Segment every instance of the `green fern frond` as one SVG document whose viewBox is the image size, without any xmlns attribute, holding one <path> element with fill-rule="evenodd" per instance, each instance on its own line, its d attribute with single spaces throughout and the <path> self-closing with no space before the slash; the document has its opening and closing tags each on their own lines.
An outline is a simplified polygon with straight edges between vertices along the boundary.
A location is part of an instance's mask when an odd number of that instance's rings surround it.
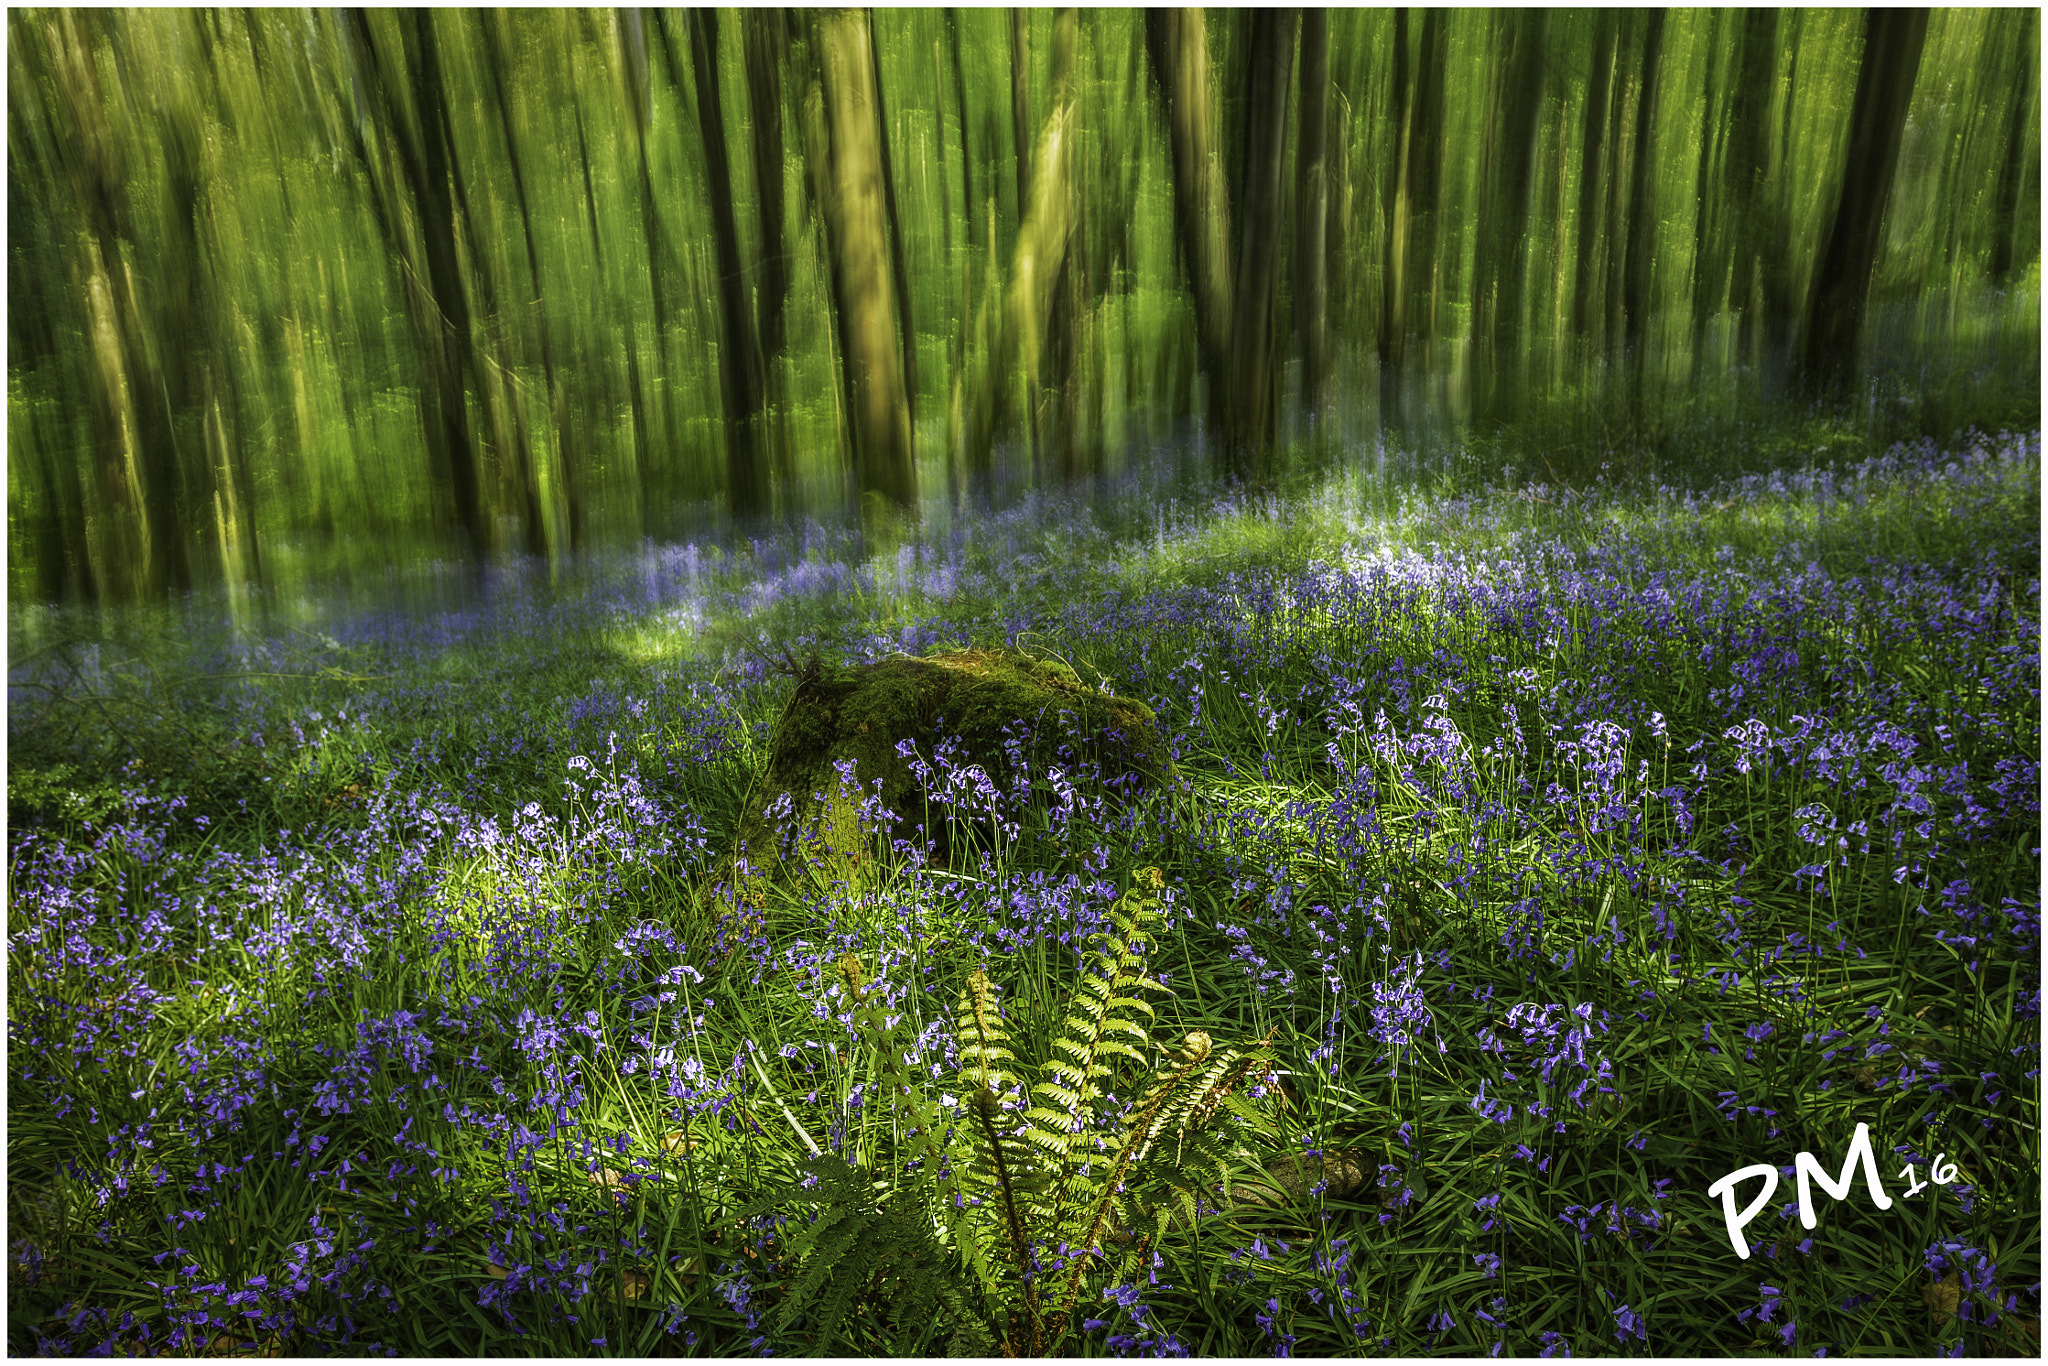
<svg viewBox="0 0 2048 1366">
<path fill-rule="evenodd" d="M 782 1293 L 775 1321 L 780 1332 L 800 1335 L 815 1354 L 832 1355 L 841 1325 L 866 1300 L 881 1319 L 894 1330 L 930 1322 L 944 1313 L 971 1337 L 977 1318 L 947 1264 L 926 1220 L 880 1206 L 870 1181 L 839 1157 L 828 1154 L 803 1163 L 797 1176 L 768 1192 L 741 1215 L 748 1219 L 771 1213 L 783 1216 L 789 1254 L 799 1271 Z"/>
</svg>

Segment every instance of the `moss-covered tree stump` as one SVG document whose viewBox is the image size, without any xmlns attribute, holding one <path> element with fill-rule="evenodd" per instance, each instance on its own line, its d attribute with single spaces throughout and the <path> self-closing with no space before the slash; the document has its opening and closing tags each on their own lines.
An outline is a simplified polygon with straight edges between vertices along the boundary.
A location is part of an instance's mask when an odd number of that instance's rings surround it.
<svg viewBox="0 0 2048 1366">
<path fill-rule="evenodd" d="M 977 765 L 996 787 L 1014 790 L 1020 761 L 1045 789 L 1052 769 L 1084 799 L 1106 796 L 1119 803 L 1171 782 L 1175 769 L 1153 712 L 1145 704 L 1085 687 L 1068 664 L 1010 648 L 969 648 L 921 658 L 896 657 L 861 666 L 818 665 L 802 678 L 773 735 L 767 770 L 756 783 L 741 817 L 737 854 L 757 873 L 770 876 L 798 851 L 840 875 L 863 860 L 878 838 L 920 841 L 942 867 L 954 858 L 960 832 L 991 829 L 961 796 L 979 783 L 967 772 Z M 862 803 L 895 813 L 894 823 L 861 819 Z M 841 766 L 850 762 L 858 792 L 845 785 Z M 955 795 L 950 808 L 936 793 Z"/>
</svg>

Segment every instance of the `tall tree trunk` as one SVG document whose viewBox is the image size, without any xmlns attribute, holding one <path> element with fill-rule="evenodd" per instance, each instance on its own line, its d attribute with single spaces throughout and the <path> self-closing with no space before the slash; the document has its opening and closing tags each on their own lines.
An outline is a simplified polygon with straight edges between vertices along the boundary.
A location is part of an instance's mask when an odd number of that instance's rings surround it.
<svg viewBox="0 0 2048 1366">
<path fill-rule="evenodd" d="M 1246 125 L 1237 264 L 1228 428 L 1224 450 L 1224 469 L 1233 475 L 1258 478 L 1268 476 L 1276 426 L 1278 349 L 1275 343 L 1275 319 L 1284 222 L 1283 172 L 1286 126 L 1299 14 L 1294 8 L 1255 11 L 1247 76 Z"/>
<path fill-rule="evenodd" d="M 1740 312 L 1737 355 L 1750 357 L 1761 319 L 1761 258 L 1773 249 L 1765 233 L 1764 210 L 1767 203 L 1770 155 L 1770 110 L 1775 82 L 1777 53 L 1777 11 L 1757 7 L 1743 12 L 1739 68 L 1731 95 L 1721 178 L 1724 205 L 1718 237 L 1710 264 L 1716 281 L 1726 275 L 1729 305 Z"/>
<path fill-rule="evenodd" d="M 1010 11 L 1012 126 L 1015 154 L 1017 219 L 1020 225 L 1025 217 L 1029 198 L 1031 133 L 1029 106 L 1031 67 L 1029 38 L 1030 28 L 1030 10 L 1024 7 L 1012 7 Z"/>
<path fill-rule="evenodd" d="M 603 239 L 598 218 L 591 166 L 580 101 L 572 95 L 572 108 L 577 136 L 578 159 L 593 263 L 600 281 L 605 278 Z M 634 452 L 644 451 L 646 447 L 645 409 L 640 400 L 641 393 L 639 353 L 627 328 L 625 354 L 629 379 L 629 410 L 634 431 Z M 587 502 L 578 469 L 569 471 L 568 494 L 572 540 L 581 542 L 587 514 Z M 609 405 L 615 392 L 608 387 L 603 397 Z"/>
<path fill-rule="evenodd" d="M 739 243 L 724 127 L 718 52 L 718 11 L 714 8 L 685 9 L 697 106 L 697 124 L 705 152 L 721 321 L 719 366 L 726 430 L 726 471 L 729 508 L 736 521 L 757 518 L 767 506 L 766 474 L 758 453 L 757 435 L 765 416 L 765 386 L 753 328 L 753 315 Z"/>
<path fill-rule="evenodd" d="M 480 10 L 474 13 L 483 46 L 483 64 L 490 84 L 518 208 L 535 309 L 535 325 L 544 384 L 555 436 L 556 458 L 565 473 L 582 460 L 554 366 L 546 302 L 547 292 L 542 280 L 521 148 L 505 83 L 507 49 L 502 26 L 509 22 L 502 11 L 489 15 Z M 522 479 L 528 551 L 552 560 L 561 548 L 552 530 L 556 518 L 542 487 L 539 465 L 522 443 Z M 572 526 L 571 554 L 583 549 Z"/>
<path fill-rule="evenodd" d="M 1840 395 L 1846 391 L 1854 374 L 1857 342 L 1869 286 L 1928 23 L 1925 8 L 1868 10 L 1865 43 L 1851 115 L 1844 180 L 1816 273 L 1802 336 L 1799 371 L 1802 384 L 1811 394 Z"/>
<path fill-rule="evenodd" d="M 1327 359 L 1327 248 L 1328 177 L 1327 156 L 1329 89 L 1328 47 L 1329 19 L 1326 8 L 1304 9 L 1301 24 L 1301 134 L 1298 142 L 1296 228 L 1293 258 L 1293 305 L 1301 352 L 1303 406 L 1312 417 L 1321 414 L 1326 397 Z"/>
<path fill-rule="evenodd" d="M 1485 147 L 1482 216 L 1477 237 L 1473 292 L 1472 327 L 1475 380 L 1475 415 L 1504 422 L 1519 398 L 1520 323 L 1526 278 L 1529 203 L 1542 110 L 1546 10 L 1495 11 L 1502 57 L 1494 64 L 1498 83 L 1491 102 L 1495 116 Z"/>
<path fill-rule="evenodd" d="M 914 519 L 917 511 L 916 467 L 892 267 L 877 98 L 867 15 L 863 10 L 821 12 L 818 18 L 818 53 L 828 149 L 827 186 L 822 205 L 841 321 L 854 465 L 865 511 L 872 522 L 877 499 L 899 515 Z"/>
<path fill-rule="evenodd" d="M 1411 188 L 1409 221 L 1408 332 L 1422 353 L 1422 369 L 1426 375 L 1437 335 L 1437 304 L 1443 293 L 1439 276 L 1440 243 L 1443 239 L 1443 185 L 1446 139 L 1445 111 L 1448 79 L 1448 18 L 1445 9 L 1424 9 L 1416 70 L 1414 127 L 1410 140 L 1409 183 Z"/>
<path fill-rule="evenodd" d="M 2039 10 L 2028 6 L 2000 19 L 2012 18 L 2018 31 L 2012 47 L 2018 55 L 2018 82 L 2011 104 L 2011 120 L 1994 194 L 1992 236 L 1989 271 L 1992 282 L 2001 287 L 2009 284 L 2015 272 L 2015 230 L 2017 210 L 2030 165 L 2038 176 L 2039 138 L 2039 116 L 2036 103 L 2039 74 Z M 2028 258 L 2019 256 L 2021 265 Z"/>
<path fill-rule="evenodd" d="M 1718 201 L 1714 192 L 1729 140 L 1731 113 L 1727 108 L 1730 79 L 1720 54 L 1722 25 L 1729 20 L 1726 11 L 1716 11 L 1704 17 L 1705 81 L 1701 106 L 1705 131 L 1698 146 L 1695 173 L 1693 254 L 1688 293 L 1691 311 L 1690 372 L 1696 381 L 1705 375 L 1707 336 L 1713 317 L 1721 311 L 1724 291 L 1723 269 L 1717 268 L 1718 240 L 1724 236 L 1721 225 L 1727 207 Z"/>
<path fill-rule="evenodd" d="M 1081 428 L 1082 366 L 1090 351 L 1092 281 L 1089 225 L 1091 168 L 1080 156 L 1077 144 L 1065 152 L 1067 238 L 1053 292 L 1047 339 L 1048 386 L 1042 397 L 1046 411 L 1038 425 L 1042 431 L 1051 426 L 1054 475 L 1062 484 L 1075 479 L 1087 463 L 1087 443 Z M 1066 7 L 1055 18 L 1053 66 L 1055 70 L 1051 99 L 1068 107 L 1068 142 L 1078 144 L 1080 137 L 1079 83 L 1074 67 L 1080 20 Z M 1089 21 L 1089 51 L 1099 51 L 1099 30 Z"/>
<path fill-rule="evenodd" d="M 1616 18 L 1611 10 L 1596 11 L 1592 69 L 1585 112 L 1576 232 L 1576 268 L 1571 331 L 1581 339 L 1592 336 L 1604 315 L 1601 299 L 1604 275 L 1599 250 L 1603 221 L 1602 206 L 1614 165 L 1611 112 L 1616 60 Z"/>
<path fill-rule="evenodd" d="M 1212 439 L 1226 439 L 1224 416 L 1233 327 L 1232 273 L 1230 269 L 1227 188 L 1215 171 L 1218 159 L 1204 15 L 1201 9 L 1150 9 L 1145 14 L 1147 54 L 1165 106 L 1171 149 L 1175 233 L 1187 274 L 1196 322 L 1200 368 L 1207 378 L 1209 422 Z"/>
<path fill-rule="evenodd" d="M 1645 25 L 1635 128 L 1630 157 L 1630 184 L 1622 299 L 1624 347 L 1634 392 L 1640 395 L 1645 369 L 1656 231 L 1656 164 L 1653 142 L 1661 80 L 1661 64 L 1665 10 L 1652 8 L 1641 15 Z"/>
<path fill-rule="evenodd" d="M 870 81 L 875 94 L 876 124 L 880 131 L 878 144 L 899 329 L 902 341 L 902 369 L 905 394 L 914 429 L 916 419 L 917 387 L 916 334 L 903 226 L 897 203 L 891 145 L 891 124 L 885 86 L 881 79 L 879 42 L 873 27 L 874 11 L 869 9 L 869 37 Z"/>
<path fill-rule="evenodd" d="M 671 457 L 675 449 L 671 426 L 667 362 L 668 307 L 667 266 L 670 253 L 658 212 L 658 203 L 647 145 L 652 121 L 652 89 L 643 18 L 638 8 L 626 8 L 618 11 L 618 61 L 624 80 L 631 134 L 639 171 L 640 206 L 651 307 L 649 321 L 656 379 L 651 397 L 642 379 L 637 326 L 629 329 L 625 340 L 630 352 L 629 383 L 637 445 L 636 458 L 642 517 L 652 515 L 657 505 L 657 452 Z"/>
<path fill-rule="evenodd" d="M 1400 378 L 1405 351 L 1408 295 L 1409 237 L 1414 194 L 1412 153 L 1415 122 L 1415 87 L 1409 53 L 1410 8 L 1395 8 L 1388 121 L 1391 126 L 1391 178 L 1384 180 L 1381 303 L 1376 332 L 1380 409 L 1383 421 L 1400 422 Z"/>
<path fill-rule="evenodd" d="M 395 154 L 416 213 L 425 267 L 424 292 L 416 279 L 404 291 L 431 387 L 422 386 L 422 413 L 431 464 L 453 501 L 455 529 L 466 553 L 477 563 L 492 549 L 492 520 L 482 487 L 480 463 L 467 414 L 467 383 L 475 370 L 468 298 L 459 264 L 457 230 L 449 178 L 445 101 L 431 11 L 414 10 L 402 21 L 409 26 L 413 54 L 410 86 L 416 127 L 407 121 L 391 93 L 393 63 L 379 49 L 365 11 L 352 9 L 343 12 L 343 31 L 358 59 L 360 81 L 369 89 L 378 123 Z M 379 217 L 395 253 L 405 262 L 413 257 L 399 235 L 403 216 L 380 203 Z M 373 188 L 382 183 L 371 166 Z M 395 69 L 406 69 L 402 56 Z"/>
<path fill-rule="evenodd" d="M 974 161 L 969 144 L 969 109 L 960 38 L 961 12 L 956 6 L 945 9 L 945 26 L 952 74 L 958 103 L 960 152 L 963 171 L 963 203 L 965 222 L 965 238 L 970 256 L 976 244 L 976 226 L 980 208 L 975 192 Z"/>
<path fill-rule="evenodd" d="M 759 342 L 764 362 L 771 368 L 786 346 L 786 308 L 790 287 L 790 260 L 783 236 L 784 144 L 782 124 L 782 71 L 788 44 L 785 11 L 764 8 L 742 10 L 745 64 L 751 129 L 750 145 L 759 209 L 761 240 L 759 271 Z"/>
<path fill-rule="evenodd" d="M 151 354 L 136 280 L 123 257 L 121 241 L 134 236 L 122 143 L 109 124 L 90 28 L 99 17 L 55 10 L 47 37 L 66 122 L 52 129 L 83 218 L 78 285 L 85 299 L 85 328 L 92 357 L 91 426 L 100 505 L 113 512 L 99 549 L 99 585 L 111 598 L 145 602 L 191 585 L 185 548 L 174 425 Z"/>
<path fill-rule="evenodd" d="M 779 363 L 785 350 L 792 264 L 784 236 L 784 141 L 782 111 L 782 76 L 789 45 L 787 11 L 769 7 L 741 11 L 750 124 L 750 147 L 760 220 L 759 266 L 755 293 L 763 384 L 763 421 L 756 430 L 757 447 L 767 446 L 769 471 L 794 508 L 794 474 L 788 437 L 771 411 L 781 386 Z"/>
<path fill-rule="evenodd" d="M 1034 174 L 1025 199 L 1026 211 L 1018 233 L 989 371 L 976 397 L 975 415 L 969 429 L 970 465 L 989 466 L 994 437 L 1004 422 L 1021 367 L 1027 428 L 1036 431 L 1032 410 L 1038 405 L 1046 346 L 1047 323 L 1053 314 L 1072 227 L 1072 171 L 1074 124 L 1072 68 L 1078 23 L 1074 9 L 1063 7 L 1055 23 L 1051 99 L 1033 160 Z"/>
</svg>

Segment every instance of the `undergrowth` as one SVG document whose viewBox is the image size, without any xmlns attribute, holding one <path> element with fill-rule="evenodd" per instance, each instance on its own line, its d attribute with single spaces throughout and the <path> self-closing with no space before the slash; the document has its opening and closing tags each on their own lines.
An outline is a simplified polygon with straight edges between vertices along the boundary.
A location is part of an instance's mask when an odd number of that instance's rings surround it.
<svg viewBox="0 0 2048 1366">
<path fill-rule="evenodd" d="M 1355 466 L 1310 489 L 1193 504 L 1042 508 L 863 560 L 754 545 L 647 551 L 558 594 L 507 576 L 486 612 L 340 614 L 316 629 L 236 632 L 205 615 L 24 619 L 10 660 L 9 1346 L 18 1352 L 1147 1354 L 2032 1353 L 2038 1343 L 2039 443 L 1975 439 L 1864 462 L 1608 496 L 1519 478 L 1456 491 L 1373 483 Z M 873 811 L 863 871 L 733 886 L 730 841 L 792 681 L 767 656 L 846 660 L 1020 639 L 1158 711 L 1181 781 L 1128 802 L 1027 762 L 993 774 L 924 754 L 933 812 L 975 835 L 944 867 Z M 1863 1173 L 1800 1219 L 1796 1154 L 1835 1178 L 1861 1124 L 1892 1205 L 1870 1201 Z M 1783 1177 L 1734 1244 L 1714 1183 L 1761 1162 Z"/>
</svg>

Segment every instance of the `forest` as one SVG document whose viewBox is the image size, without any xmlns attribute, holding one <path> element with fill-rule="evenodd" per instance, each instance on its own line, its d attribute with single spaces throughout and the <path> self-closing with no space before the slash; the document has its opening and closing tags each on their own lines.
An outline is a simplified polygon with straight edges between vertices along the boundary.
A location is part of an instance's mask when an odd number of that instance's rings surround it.
<svg viewBox="0 0 2048 1366">
<path fill-rule="evenodd" d="M 10 1354 L 153 1356 L 2040 1356 L 2041 594 L 2039 9 L 9 9 L 6 1339 Z"/>
<path fill-rule="evenodd" d="M 1541 451 L 1550 473 L 1672 456 L 1673 433 L 1749 399 L 1873 404 L 1883 374 L 1891 436 L 1947 435 L 2038 388 L 2039 24 L 2034 10 L 1017 10 L 20 10 L 9 17 L 9 591 L 12 601 L 143 602 L 206 585 L 278 586 L 425 557 L 547 559 L 711 525 L 856 515 L 866 530 L 1115 472 L 1162 444 L 1198 450 L 1203 473 L 1260 485 L 1315 451 L 1445 432 Z"/>
</svg>

